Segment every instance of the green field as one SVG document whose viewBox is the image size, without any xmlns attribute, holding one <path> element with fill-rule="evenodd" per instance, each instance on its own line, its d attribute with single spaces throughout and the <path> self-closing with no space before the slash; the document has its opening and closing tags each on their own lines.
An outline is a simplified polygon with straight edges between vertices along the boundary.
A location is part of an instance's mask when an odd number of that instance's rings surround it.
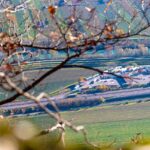
<svg viewBox="0 0 150 150">
<path fill-rule="evenodd" d="M 145 137 L 149 137 L 150 135 L 150 131 L 149 127 L 150 123 L 150 119 L 144 119 L 142 120 L 126 121 L 108 122 L 104 123 L 100 123 L 86 124 L 85 127 L 87 130 L 89 140 L 95 142 L 101 143 L 102 142 L 111 142 L 115 140 L 117 144 L 118 143 L 121 143 L 128 142 L 138 133 L 143 133 L 141 134 Z M 78 135 L 70 131 L 68 131 L 67 137 L 67 141 L 72 142 L 70 141 L 81 143 L 79 142 L 83 142 L 83 138 L 79 133 Z"/>
<path fill-rule="evenodd" d="M 71 120 L 74 124 L 79 125 L 84 125 L 88 133 L 88 137 L 90 141 L 97 142 L 111 142 L 115 139 L 117 144 L 128 142 L 138 133 L 140 133 L 145 137 L 150 137 L 150 114 L 149 112 L 150 102 L 144 102 L 146 103 L 141 103 L 139 104 L 135 103 L 131 103 L 128 105 L 116 105 L 112 106 L 96 107 L 77 111 L 67 112 L 63 112 L 62 114 L 66 119 Z M 49 117 L 45 115 L 41 115 L 41 116 L 30 117 L 26 118 L 28 120 L 39 126 L 41 128 L 45 128 L 50 127 L 50 125 L 54 122 Z M 69 143 L 74 142 L 72 143 L 76 142 L 80 144 L 84 142 L 83 138 L 81 134 L 77 134 L 73 132 L 69 129 L 67 129 L 66 140 Z M 18 119 L 15 120 L 18 121 Z"/>
</svg>

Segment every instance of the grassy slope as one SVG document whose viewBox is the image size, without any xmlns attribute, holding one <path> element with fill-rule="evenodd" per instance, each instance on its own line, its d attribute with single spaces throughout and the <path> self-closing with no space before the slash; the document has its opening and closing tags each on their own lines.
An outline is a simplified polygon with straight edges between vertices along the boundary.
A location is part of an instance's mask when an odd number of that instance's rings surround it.
<svg viewBox="0 0 150 150">
<path fill-rule="evenodd" d="M 149 112 L 150 102 L 146 102 L 148 103 L 131 104 L 127 105 L 114 106 L 96 107 L 88 109 L 76 111 L 68 112 L 64 112 L 62 113 L 65 118 L 69 120 L 72 120 L 72 122 L 78 125 L 84 125 L 88 132 L 88 136 L 91 141 L 98 142 L 110 142 L 114 140 L 115 138 L 117 143 L 130 141 L 130 139 L 138 133 L 142 133 L 142 135 L 150 137 L 150 114 Z M 35 117 L 30 117 L 27 119 L 40 127 L 45 128 L 50 126 L 50 125 L 53 121 L 48 118 L 48 116 L 43 115 Z M 76 142 L 81 143 L 83 142 L 83 138 L 80 134 L 76 134 L 71 131 L 68 129 L 67 131 L 66 138 L 68 142 Z"/>
<path fill-rule="evenodd" d="M 90 141 L 97 142 L 110 142 L 114 140 L 116 140 L 117 143 L 127 142 L 131 141 L 129 140 L 134 137 L 137 133 L 141 133 L 146 137 L 150 136 L 150 131 L 149 127 L 150 123 L 150 119 L 141 119 L 143 120 L 126 121 L 122 121 L 112 122 L 87 124 L 85 126 L 88 132 L 88 137 Z M 71 142 L 71 141 L 80 143 L 82 140 L 83 139 L 81 135 L 79 133 L 78 135 L 70 131 L 68 131 L 67 137 L 67 141 Z"/>
</svg>

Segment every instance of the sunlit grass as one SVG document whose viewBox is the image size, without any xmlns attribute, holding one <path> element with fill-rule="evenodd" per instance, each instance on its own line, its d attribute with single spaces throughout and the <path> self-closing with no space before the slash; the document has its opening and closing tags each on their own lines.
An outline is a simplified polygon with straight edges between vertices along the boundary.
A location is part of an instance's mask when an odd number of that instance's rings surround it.
<svg viewBox="0 0 150 150">
<path fill-rule="evenodd" d="M 124 143 L 131 141 L 131 137 L 132 138 L 138 133 L 145 137 L 150 137 L 150 129 L 149 127 L 150 123 L 150 119 L 132 120 L 121 121 L 105 122 L 93 123 L 89 121 L 89 123 L 87 123 L 87 119 L 89 118 L 85 118 L 85 125 L 84 122 L 84 118 L 79 118 L 78 123 L 78 125 L 81 120 L 82 124 L 83 125 L 84 125 L 87 131 L 89 140 L 95 142 L 101 143 L 101 142 L 105 143 L 106 142 L 111 142 L 115 140 L 117 144 Z M 52 120 L 47 116 L 43 115 L 44 116 L 31 117 L 26 119 L 37 125 L 40 128 L 46 128 L 51 127 L 49 126 L 55 122 Z M 67 129 L 66 134 L 66 139 L 67 143 L 74 143 L 83 144 L 84 142 L 83 136 L 81 134 L 77 134 L 73 132 L 69 129 Z M 99 117 L 101 116 L 96 116 Z"/>
</svg>

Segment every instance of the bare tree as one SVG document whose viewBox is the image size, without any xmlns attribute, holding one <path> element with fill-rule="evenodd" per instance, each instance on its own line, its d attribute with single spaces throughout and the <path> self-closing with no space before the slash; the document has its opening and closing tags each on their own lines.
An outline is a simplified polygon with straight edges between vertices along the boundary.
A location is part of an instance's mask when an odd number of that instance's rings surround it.
<svg viewBox="0 0 150 150">
<path fill-rule="evenodd" d="M 23 96 L 34 101 L 52 117 L 57 121 L 57 125 L 45 131 L 47 133 L 59 128 L 62 132 L 62 139 L 64 136 L 65 125 L 77 132 L 81 131 L 85 137 L 85 140 L 90 143 L 87 138 L 85 130 L 82 126 L 76 127 L 62 118 L 58 109 L 54 102 L 50 99 L 48 95 L 43 91 L 36 96 L 30 91 L 46 78 L 62 68 L 69 67 L 76 67 L 93 70 L 103 75 L 104 71 L 93 67 L 82 65 L 70 65 L 69 61 L 75 58 L 79 58 L 86 55 L 89 51 L 95 53 L 102 50 L 105 46 L 114 46 L 122 45 L 123 41 L 130 38 L 149 37 L 150 19 L 149 13 L 150 11 L 150 1 L 148 0 L 143 1 L 139 0 L 126 0 L 122 1 L 116 0 L 109 0 L 105 5 L 95 1 L 96 5 L 89 1 L 80 0 L 74 1 L 66 1 L 62 4 L 56 3 L 51 3 L 48 1 L 44 1 L 44 5 L 40 6 L 41 5 L 35 6 L 31 1 L 27 0 L 16 5 L 6 4 L 4 0 L 0 4 L 1 5 L 0 12 L 2 17 L 0 18 L 3 23 L 0 34 L 0 50 L 1 55 L 0 76 L 0 84 L 1 88 L 14 94 L 0 101 L 0 105 L 6 104 L 16 100 L 18 97 Z M 40 51 L 44 51 L 48 53 L 63 53 L 64 55 L 62 62 L 52 68 L 50 68 L 40 76 L 36 76 L 32 81 L 25 75 L 24 68 L 27 64 L 27 62 L 32 60 Z M 49 102 L 53 105 L 57 113 L 53 113 L 39 101 L 43 98 L 47 98 Z M 17 18 L 21 13 L 21 18 Z M 36 53 L 32 50 L 36 48 Z"/>
</svg>

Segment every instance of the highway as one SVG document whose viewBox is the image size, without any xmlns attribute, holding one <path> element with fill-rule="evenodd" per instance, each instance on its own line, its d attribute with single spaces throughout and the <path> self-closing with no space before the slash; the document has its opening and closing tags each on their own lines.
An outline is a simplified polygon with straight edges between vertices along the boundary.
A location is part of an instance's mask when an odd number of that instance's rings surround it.
<svg viewBox="0 0 150 150">
<path fill-rule="evenodd" d="M 127 101 L 128 99 L 132 101 L 132 100 L 134 101 L 139 100 L 140 97 L 142 97 L 142 99 L 150 97 L 150 88 L 136 88 L 132 89 L 124 89 L 113 91 L 109 91 L 101 93 L 95 94 L 81 94 L 71 98 L 64 98 L 64 95 L 54 96 L 56 97 L 51 97 L 52 100 L 55 101 L 58 106 L 62 104 L 63 103 L 67 104 L 67 102 L 87 102 L 92 101 L 94 102 L 96 100 L 100 102 L 101 99 L 104 99 L 106 103 L 110 103 L 118 101 L 118 102 Z M 0 106 L 0 109 L 5 110 L 19 109 L 20 108 L 36 107 L 37 105 L 36 103 L 30 100 L 26 101 L 20 101 L 14 102 Z M 47 105 L 48 103 L 47 99 L 42 99 L 41 102 L 42 104 Z"/>
</svg>

